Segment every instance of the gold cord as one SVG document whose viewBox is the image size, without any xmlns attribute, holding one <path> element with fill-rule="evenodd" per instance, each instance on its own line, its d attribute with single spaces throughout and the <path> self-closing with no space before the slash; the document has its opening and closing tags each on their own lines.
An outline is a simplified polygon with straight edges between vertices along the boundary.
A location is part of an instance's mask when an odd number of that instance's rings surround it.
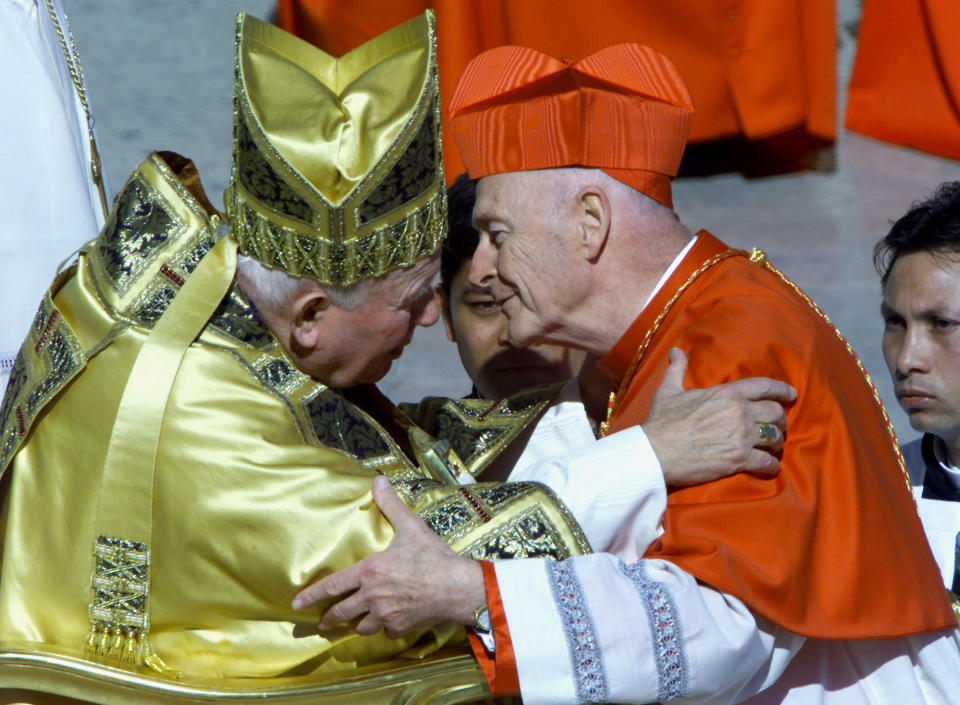
<svg viewBox="0 0 960 705">
<path fill-rule="evenodd" d="M 770 262 L 763 251 L 755 247 L 748 255 L 750 261 L 763 267 L 775 275 L 798 295 L 833 331 L 854 361 L 871 391 L 875 401 L 880 410 L 893 446 L 898 463 L 908 491 L 913 500 L 913 489 L 893 426 L 874 383 L 850 344 L 819 306 L 802 291 L 799 286 L 792 281 Z M 611 418 L 618 409 L 637 369 L 654 335 L 673 306 L 688 287 L 702 274 L 715 264 L 733 255 L 746 255 L 745 251 L 730 249 L 706 261 L 681 285 L 670 299 L 647 332 L 617 390 L 610 395 L 606 419 L 601 425 L 599 434 L 602 438 L 607 434 Z"/>
<path fill-rule="evenodd" d="M 599 436 L 603 437 L 607 434 L 612 417 L 618 409 L 637 369 L 652 339 L 675 303 L 691 284 L 702 274 L 715 264 L 731 256 L 745 254 L 740 250 L 730 249 L 704 262 L 675 292 L 665 305 L 647 332 L 634 357 L 615 392 L 611 392 L 609 399 L 606 418 L 601 424 L 599 430 Z"/>
<path fill-rule="evenodd" d="M 64 58 L 73 84 L 78 96 L 86 118 L 90 150 L 90 167 L 91 175 L 97 187 L 104 218 L 109 215 L 109 206 L 107 202 L 102 176 L 102 166 L 93 131 L 94 121 L 89 109 L 83 75 L 75 40 L 67 21 L 67 30 L 69 38 L 69 46 L 53 4 L 51 0 L 45 0 L 48 12 L 59 41 Z M 65 13 L 64 18 L 68 20 Z"/>
</svg>

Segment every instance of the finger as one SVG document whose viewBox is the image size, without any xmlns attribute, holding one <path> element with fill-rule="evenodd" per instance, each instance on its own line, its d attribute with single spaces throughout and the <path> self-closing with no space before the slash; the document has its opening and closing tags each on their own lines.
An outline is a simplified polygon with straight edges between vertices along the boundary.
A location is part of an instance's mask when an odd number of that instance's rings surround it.
<svg viewBox="0 0 960 705">
<path fill-rule="evenodd" d="M 373 498 L 378 507 L 396 531 L 402 526 L 418 521 L 418 517 L 411 511 L 395 491 L 387 478 L 378 475 L 373 482 Z"/>
<path fill-rule="evenodd" d="M 375 617 L 369 613 L 356 625 L 355 629 L 356 633 L 360 635 L 367 636 L 377 634 L 383 627 L 382 623 Z"/>
<path fill-rule="evenodd" d="M 766 450 L 755 448 L 749 452 L 742 469 L 743 471 L 772 476 L 777 474 L 780 469 L 780 463 L 777 457 Z"/>
<path fill-rule="evenodd" d="M 796 389 L 788 384 L 779 380 L 763 377 L 752 377 L 728 383 L 729 387 L 749 400 L 755 401 L 763 399 L 773 400 L 783 403 L 789 403 L 796 399 Z"/>
<path fill-rule="evenodd" d="M 298 611 L 310 607 L 327 598 L 353 591 L 360 587 L 358 566 L 362 563 L 358 563 L 342 571 L 333 574 L 301 590 L 293 599 L 292 608 Z"/>
<path fill-rule="evenodd" d="M 770 423 L 782 429 L 786 429 L 786 415 L 782 407 L 779 403 L 771 401 L 755 401 L 749 403 L 749 407 L 747 411 L 748 417 L 753 419 L 755 423 Z"/>
<path fill-rule="evenodd" d="M 772 424 L 762 423 L 754 424 L 754 431 L 756 435 L 757 441 L 754 445 L 758 448 L 770 452 L 776 452 L 782 447 L 783 441 L 783 433 L 778 427 Z"/>
<path fill-rule="evenodd" d="M 688 360 L 682 349 L 672 347 L 669 351 L 669 359 L 670 363 L 659 386 L 658 391 L 666 391 L 672 393 L 678 393 L 683 391 L 683 380 L 686 372 Z"/>
<path fill-rule="evenodd" d="M 318 622 L 318 626 L 320 630 L 329 630 L 340 624 L 349 622 L 362 615 L 366 614 L 370 611 L 370 607 L 362 596 L 358 592 L 338 602 L 325 611 Z"/>
</svg>

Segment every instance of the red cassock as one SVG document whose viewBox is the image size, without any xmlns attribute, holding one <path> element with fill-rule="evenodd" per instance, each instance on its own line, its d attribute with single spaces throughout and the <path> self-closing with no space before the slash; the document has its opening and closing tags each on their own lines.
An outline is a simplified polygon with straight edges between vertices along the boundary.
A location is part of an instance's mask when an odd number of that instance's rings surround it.
<svg viewBox="0 0 960 705">
<path fill-rule="evenodd" d="M 956 621 L 920 523 L 889 421 L 860 363 L 836 330 L 801 292 L 763 261 L 752 262 L 749 253 L 731 249 L 703 230 L 694 246 L 651 302 L 598 365 L 614 384 L 627 383 L 627 391 L 611 420 L 610 433 L 644 422 L 668 364 L 668 349 L 679 346 L 689 357 L 686 387 L 705 387 L 751 376 L 766 376 L 787 381 L 797 389 L 797 401 L 787 407 L 787 428 L 779 475 L 773 478 L 741 473 L 703 485 L 670 490 L 663 522 L 664 532 L 644 556 L 668 560 L 707 584 L 736 597 L 771 622 L 808 637 L 851 640 L 901 636 L 956 627 Z M 496 641 L 496 654 L 490 657 L 476 637 L 471 635 L 472 648 L 495 696 L 520 693 L 509 631 L 492 565 L 484 564 L 485 584 Z"/>
<path fill-rule="evenodd" d="M 334 55 L 340 55 L 432 6 L 436 12 L 440 88 L 443 104 L 447 105 L 462 71 L 472 57 L 489 48 L 510 44 L 533 48 L 552 56 L 576 61 L 610 45 L 623 42 L 643 43 L 666 55 L 676 65 L 691 94 L 696 112 L 689 136 L 691 143 L 738 136 L 759 140 L 796 128 L 818 138 L 832 140 L 835 135 L 836 36 L 834 0 L 604 0 L 600 5 L 579 0 L 313 0 L 278 0 L 278 25 Z M 443 145 L 448 182 L 465 170 L 452 139 L 446 138 Z M 444 135 L 451 134 L 444 112 Z"/>
<path fill-rule="evenodd" d="M 849 87 L 846 127 L 866 135 L 960 160 L 960 3 L 956 0 L 866 0 L 859 32 L 857 54 Z"/>
<path fill-rule="evenodd" d="M 780 472 L 774 479 L 742 473 L 710 483 L 669 491 L 663 536 L 649 548 L 646 558 L 665 558 L 714 588 L 738 597 L 754 611 L 796 634 L 825 639 L 860 639 L 901 636 L 957 626 L 922 529 L 888 418 L 859 361 L 837 331 L 798 289 L 761 261 L 754 262 L 744 253 L 723 257 L 732 250 L 703 230 L 697 242 L 651 303 L 598 365 L 614 382 L 620 382 L 640 350 L 643 354 L 610 426 L 611 432 L 644 422 L 668 362 L 668 349 L 677 346 L 689 355 L 688 386 L 705 387 L 750 376 L 765 376 L 786 381 L 797 389 L 797 400 L 787 408 L 787 427 Z"/>
</svg>

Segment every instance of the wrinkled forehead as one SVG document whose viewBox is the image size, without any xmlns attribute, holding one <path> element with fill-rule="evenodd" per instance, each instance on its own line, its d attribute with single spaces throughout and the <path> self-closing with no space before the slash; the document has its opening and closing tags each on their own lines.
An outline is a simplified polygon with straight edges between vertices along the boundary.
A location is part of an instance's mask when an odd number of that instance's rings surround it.
<svg viewBox="0 0 960 705">
<path fill-rule="evenodd" d="M 519 211 L 524 212 L 536 211 L 546 206 L 546 198 L 555 190 L 552 184 L 555 179 L 554 169 L 511 172 L 502 173 L 483 177 L 477 182 L 476 199 L 473 217 L 474 224 L 486 222 L 498 217 L 504 217 L 507 213 Z"/>
</svg>

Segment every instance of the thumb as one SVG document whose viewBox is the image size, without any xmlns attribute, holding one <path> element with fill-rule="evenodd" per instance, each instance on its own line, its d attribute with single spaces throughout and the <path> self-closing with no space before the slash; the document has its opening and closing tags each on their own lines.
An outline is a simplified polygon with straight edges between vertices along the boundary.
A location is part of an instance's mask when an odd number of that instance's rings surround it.
<svg viewBox="0 0 960 705">
<path fill-rule="evenodd" d="M 380 510 L 396 531 L 403 525 L 409 522 L 411 518 L 417 519 L 393 488 L 388 479 L 383 476 L 376 476 L 373 481 L 373 499 Z"/>
<path fill-rule="evenodd" d="M 680 348 L 671 348 L 669 351 L 669 361 L 670 363 L 658 388 L 657 393 L 679 393 L 683 391 L 683 380 L 686 372 L 688 360 L 685 354 Z"/>
</svg>

